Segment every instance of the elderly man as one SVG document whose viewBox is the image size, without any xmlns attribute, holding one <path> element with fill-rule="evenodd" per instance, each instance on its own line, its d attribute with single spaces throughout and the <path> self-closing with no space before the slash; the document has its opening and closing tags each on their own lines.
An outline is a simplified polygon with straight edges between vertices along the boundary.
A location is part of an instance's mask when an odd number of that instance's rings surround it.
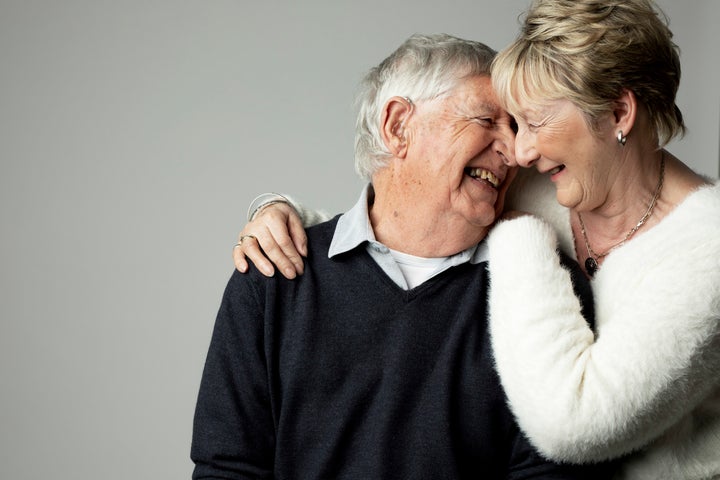
<svg viewBox="0 0 720 480">
<path fill-rule="evenodd" d="M 356 150 L 357 170 L 372 181 L 355 206 L 344 215 L 307 229 L 309 245 L 304 275 L 294 280 L 264 276 L 252 268 L 246 276 L 236 271 L 229 281 L 215 327 L 197 403 L 192 451 L 196 478 L 362 479 L 605 478 L 599 468 L 564 467 L 547 462 L 533 450 L 515 424 L 495 372 L 485 318 L 488 283 L 483 240 L 501 207 L 503 194 L 513 175 L 506 162 L 513 157 L 512 119 L 499 107 L 487 76 L 494 52 L 482 44 L 441 35 L 412 37 L 367 76 L 361 89 Z"/>
</svg>

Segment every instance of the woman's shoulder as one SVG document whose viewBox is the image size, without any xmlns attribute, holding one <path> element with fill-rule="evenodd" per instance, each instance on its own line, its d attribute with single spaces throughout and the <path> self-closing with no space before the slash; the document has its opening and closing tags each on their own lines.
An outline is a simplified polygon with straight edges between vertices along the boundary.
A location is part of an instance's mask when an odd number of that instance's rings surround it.
<svg viewBox="0 0 720 480">
<path fill-rule="evenodd" d="M 701 291 L 703 296 L 715 291 L 720 296 L 720 180 L 703 181 L 688 185 L 684 195 L 676 198 L 670 211 L 663 216 L 659 223 L 636 237 L 607 257 L 600 272 L 593 283 L 595 293 L 600 296 L 633 295 L 640 291 L 637 285 L 644 285 L 643 292 L 665 292 L 683 290 L 687 298 L 690 291 Z M 654 302 L 655 295 L 643 295 L 650 303 Z M 678 195 L 677 187 L 674 194 Z"/>
<path fill-rule="evenodd" d="M 698 201 L 704 204 L 707 209 L 713 209 L 718 208 L 717 200 L 712 200 L 720 198 L 720 180 L 701 175 L 673 156 L 670 156 L 668 163 L 665 188 L 663 194 L 669 203 L 678 207 L 683 205 L 689 199 L 693 205 Z M 694 197 L 700 197 L 699 201 Z"/>
<path fill-rule="evenodd" d="M 670 211 L 664 216 L 670 221 L 662 223 L 675 223 L 682 224 L 686 222 L 690 222 L 687 226 L 690 230 L 689 234 L 702 232 L 705 226 L 709 228 L 720 228 L 720 180 L 706 177 L 696 172 L 676 157 L 666 152 L 667 163 L 664 188 L 661 199 L 664 199 L 665 207 Z M 709 217 L 703 220 L 701 225 L 692 225 L 705 216 Z"/>
<path fill-rule="evenodd" d="M 694 189 L 668 214 L 655 226 L 630 241 L 607 258 L 593 284 L 596 297 L 611 298 L 615 301 L 619 295 L 625 296 L 640 309 L 654 309 L 654 304 L 662 306 L 665 313 L 656 312 L 655 318 L 668 315 L 671 311 L 681 315 L 694 310 L 694 318 L 703 323 L 709 317 L 718 318 L 717 302 L 702 301 L 710 295 L 716 300 L 720 294 L 720 182 L 714 181 Z M 663 298 L 676 298 L 671 309 L 666 308 Z M 668 317 L 670 324 L 676 320 Z"/>
<path fill-rule="evenodd" d="M 698 231 L 702 230 L 706 227 L 711 228 L 720 228 L 720 181 L 716 179 L 706 179 L 703 182 L 692 186 L 683 198 L 681 198 L 674 212 L 680 221 L 700 221 L 703 223 L 694 227 Z"/>
</svg>

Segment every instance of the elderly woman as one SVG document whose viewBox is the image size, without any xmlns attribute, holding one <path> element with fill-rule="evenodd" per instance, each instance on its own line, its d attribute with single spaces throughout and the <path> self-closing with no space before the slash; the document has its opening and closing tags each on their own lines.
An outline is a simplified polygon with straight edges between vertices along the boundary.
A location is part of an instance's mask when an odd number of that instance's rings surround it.
<svg viewBox="0 0 720 480">
<path fill-rule="evenodd" d="M 490 233 L 491 327 L 497 366 L 514 414 L 534 445 L 552 459 L 577 462 L 623 457 L 622 479 L 720 479 L 720 183 L 700 177 L 662 147 L 685 129 L 675 98 L 680 76 L 678 52 L 662 14 L 650 0 L 536 0 L 528 10 L 518 39 L 498 55 L 493 68 L 493 83 L 503 105 L 517 119 L 516 157 L 522 167 L 536 167 L 518 176 L 507 205 L 535 215 L 510 214 Z M 275 205 L 242 232 L 256 236 L 276 265 L 289 269 L 296 244 L 302 252 L 302 234 L 293 226 L 290 237 L 282 233 L 271 239 L 268 233 L 282 222 L 296 222 L 284 205 Z M 591 280 L 595 298 L 596 330 L 588 328 L 567 271 L 558 263 L 557 246 L 574 254 Z M 246 268 L 244 254 L 266 270 L 268 266 L 255 241 L 248 241 L 234 252 L 238 268 Z"/>
<path fill-rule="evenodd" d="M 680 76 L 679 58 L 670 32 L 650 0 L 540 0 L 531 5 L 518 39 L 497 56 L 493 69 L 493 84 L 504 106 L 517 119 L 516 158 L 522 167 L 532 167 L 554 184 L 557 203 L 567 208 L 555 212 L 556 230 L 592 280 L 596 311 L 596 335 L 588 329 L 572 296 L 569 280 L 554 255 L 558 236 L 542 219 L 527 216 L 497 224 L 489 239 L 492 288 L 490 300 L 493 343 L 499 373 L 519 423 L 541 451 L 556 459 L 583 461 L 629 455 L 623 465 L 626 478 L 705 479 L 720 476 L 720 186 L 697 175 L 661 147 L 685 129 L 675 98 Z"/>
</svg>

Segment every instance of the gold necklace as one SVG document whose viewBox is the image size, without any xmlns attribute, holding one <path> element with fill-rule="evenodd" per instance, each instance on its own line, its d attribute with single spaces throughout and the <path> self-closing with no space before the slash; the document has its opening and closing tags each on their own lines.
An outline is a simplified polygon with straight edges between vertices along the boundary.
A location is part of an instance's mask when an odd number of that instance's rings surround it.
<svg viewBox="0 0 720 480">
<path fill-rule="evenodd" d="M 623 240 L 609 248 L 608 250 L 600 254 L 595 253 L 590 246 L 586 232 L 585 226 L 579 211 L 578 217 L 586 248 L 589 256 L 584 263 L 587 274 L 592 277 L 598 269 L 598 261 L 615 249 L 626 243 L 643 225 L 652 214 L 657 201 L 660 195 L 664 181 L 665 161 L 665 154 L 663 150 L 661 159 L 660 174 L 659 181 L 649 207 L 638 223 L 630 230 Z"/>
</svg>

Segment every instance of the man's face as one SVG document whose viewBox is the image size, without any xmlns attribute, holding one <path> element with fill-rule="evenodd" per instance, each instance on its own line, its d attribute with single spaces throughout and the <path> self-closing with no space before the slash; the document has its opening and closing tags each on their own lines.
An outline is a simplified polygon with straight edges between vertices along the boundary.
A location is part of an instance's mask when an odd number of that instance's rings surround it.
<svg viewBox="0 0 720 480">
<path fill-rule="evenodd" d="M 485 227 L 491 225 L 501 210 L 505 192 L 515 172 L 508 164 L 515 165 L 514 152 L 514 120 L 499 105 L 488 76 L 474 76 L 464 80 L 445 97 L 418 103 L 408 124 L 409 148 L 403 170 L 404 186 L 424 207 L 444 215 L 452 215 L 474 226 Z"/>
</svg>

